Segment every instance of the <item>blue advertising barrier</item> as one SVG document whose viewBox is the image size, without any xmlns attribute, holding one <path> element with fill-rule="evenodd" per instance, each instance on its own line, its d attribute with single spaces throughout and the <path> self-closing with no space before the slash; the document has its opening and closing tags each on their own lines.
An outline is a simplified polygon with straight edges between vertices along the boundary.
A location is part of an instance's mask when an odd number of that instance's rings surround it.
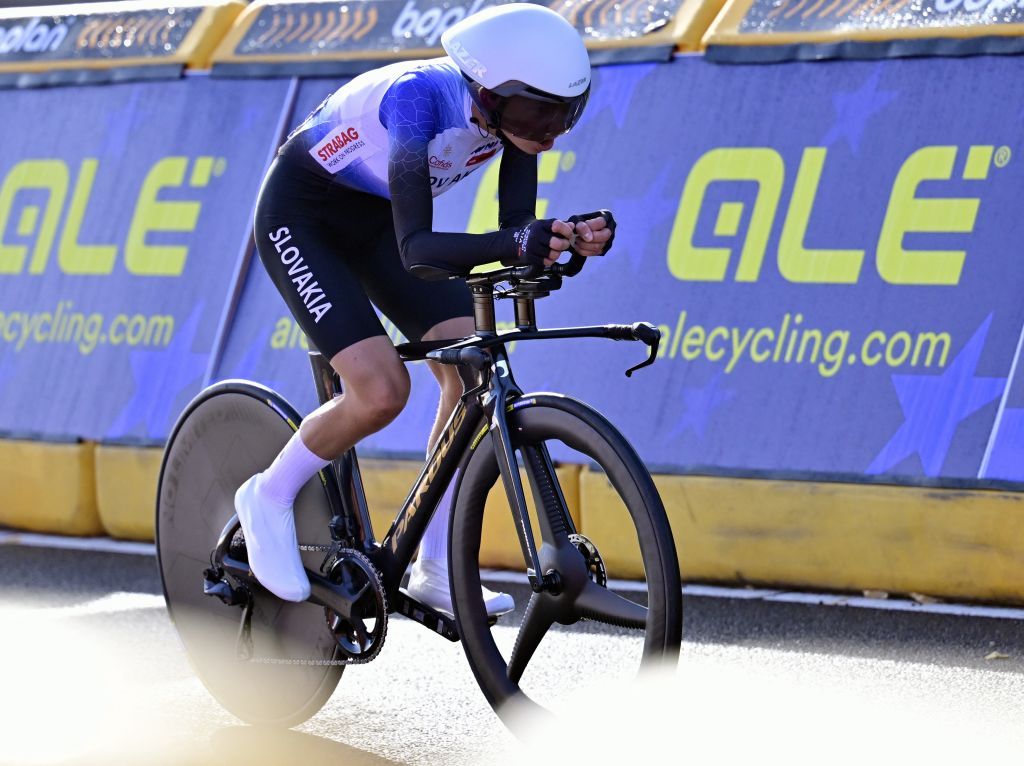
<svg viewBox="0 0 1024 766">
<path fill-rule="evenodd" d="M 272 147 L 276 144 L 288 81 L 221 81 L 196 77 L 174 82 L 116 85 L 96 88 L 4 91 L 0 124 L 0 398 L 0 432 L 6 435 L 163 443 L 178 413 L 203 384 L 224 304 L 231 292 L 240 248 L 249 236 L 253 203 Z"/>
<path fill-rule="evenodd" d="M 620 221 L 615 249 L 537 307 L 542 326 L 646 320 L 661 326 L 665 335 L 658 364 L 627 380 L 620 373 L 643 355 L 643 348 L 602 341 L 520 343 L 512 351 L 519 383 L 527 390 L 559 390 L 591 401 L 622 427 L 654 470 L 954 484 L 1024 480 L 1024 387 L 1016 378 L 1024 318 L 1014 258 L 1023 225 L 1014 207 L 1021 184 L 1022 59 L 1009 57 L 720 67 L 689 56 L 669 63 L 610 66 L 597 70 L 593 95 L 580 126 L 541 157 L 538 215 L 555 217 L 609 206 Z M 341 81 L 306 81 L 287 116 L 292 81 L 221 81 L 195 77 L 179 82 L 5 93 L 0 135 L 0 434 L 161 443 L 187 400 L 210 378 L 251 377 L 276 387 L 305 412 L 314 405 L 302 336 L 255 258 L 242 270 L 258 183 L 283 127 L 293 125 Z M 496 221 L 497 163 L 469 174 L 436 202 L 438 229 L 482 232 Z M 423 364 L 413 366 L 413 398 L 402 417 L 363 446 L 372 455 L 421 455 L 437 401 L 432 377 Z"/>
<path fill-rule="evenodd" d="M 1007 384 L 1017 360 L 1024 314 L 1015 259 L 1024 224 L 1015 207 L 1022 182 L 1021 141 L 1024 59 L 976 58 L 719 67 L 697 58 L 600 68 L 583 122 L 541 159 L 539 215 L 562 216 L 608 206 L 620 222 L 615 249 L 537 307 L 542 326 L 646 320 L 662 326 L 664 337 L 659 363 L 628 380 L 621 373 L 644 353 L 640 347 L 596 341 L 521 344 L 512 352 L 519 382 L 527 390 L 561 390 L 592 402 L 625 430 L 647 462 L 657 470 L 862 479 L 916 483 L 1024 480 L 1024 384 Z M 311 407 L 309 375 L 297 332 L 258 264 L 249 278 L 219 373 L 265 376 L 301 406 Z M 468 176 L 436 202 L 436 229 L 479 231 L 495 225 L 497 163 Z M 395 425 L 366 441 L 365 449 L 380 454 L 419 454 L 436 404 L 436 392 L 421 365 L 409 409 Z M 313 82 L 303 85 L 292 124 L 338 82 Z"/>
</svg>

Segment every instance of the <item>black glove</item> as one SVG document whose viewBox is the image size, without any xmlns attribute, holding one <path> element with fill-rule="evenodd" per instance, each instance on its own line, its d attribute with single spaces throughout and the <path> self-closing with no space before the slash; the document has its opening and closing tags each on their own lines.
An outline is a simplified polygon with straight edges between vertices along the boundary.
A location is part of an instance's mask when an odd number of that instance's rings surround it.
<svg viewBox="0 0 1024 766">
<path fill-rule="evenodd" d="M 555 218 L 534 221 L 513 231 L 513 237 L 517 250 L 516 257 L 505 265 L 544 265 L 544 260 L 548 258 L 552 249 L 550 245 L 552 236 L 562 237 L 553 232 L 552 228 Z"/>
<path fill-rule="evenodd" d="M 570 216 L 567 220 L 575 229 L 575 224 L 582 221 L 587 221 L 595 218 L 602 217 L 606 220 L 607 227 L 611 231 L 611 236 L 604 246 L 600 254 L 604 256 L 610 249 L 614 239 L 616 224 L 611 212 L 608 210 L 600 210 L 598 211 Z"/>
</svg>

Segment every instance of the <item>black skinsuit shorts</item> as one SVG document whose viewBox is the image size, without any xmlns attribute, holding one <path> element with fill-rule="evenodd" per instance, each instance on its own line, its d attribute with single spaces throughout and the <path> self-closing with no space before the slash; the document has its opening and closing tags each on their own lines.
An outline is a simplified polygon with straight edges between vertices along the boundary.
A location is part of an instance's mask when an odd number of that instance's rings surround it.
<svg viewBox="0 0 1024 766">
<path fill-rule="evenodd" d="M 260 190 L 255 217 L 255 244 L 265 268 L 311 343 L 328 359 L 360 340 L 386 333 L 372 305 L 376 305 L 410 341 L 417 341 L 440 321 L 473 315 L 471 295 L 464 280 L 424 281 L 409 274 L 403 266 L 395 236 L 391 204 L 387 199 L 348 189 L 297 166 L 287 156 L 277 156 Z"/>
</svg>

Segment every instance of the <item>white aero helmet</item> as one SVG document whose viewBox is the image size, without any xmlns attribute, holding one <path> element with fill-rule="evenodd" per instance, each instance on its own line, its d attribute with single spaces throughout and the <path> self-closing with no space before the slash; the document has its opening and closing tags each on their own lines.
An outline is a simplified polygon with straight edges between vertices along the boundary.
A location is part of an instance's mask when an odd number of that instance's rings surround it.
<svg viewBox="0 0 1024 766">
<path fill-rule="evenodd" d="M 576 29 L 563 17 L 546 7 L 529 3 L 508 3 L 479 11 L 448 28 L 440 37 L 443 48 L 459 67 L 469 84 L 472 97 L 492 129 L 500 129 L 525 139 L 542 142 L 568 131 L 578 120 L 587 102 L 591 79 L 589 57 L 583 41 Z"/>
</svg>

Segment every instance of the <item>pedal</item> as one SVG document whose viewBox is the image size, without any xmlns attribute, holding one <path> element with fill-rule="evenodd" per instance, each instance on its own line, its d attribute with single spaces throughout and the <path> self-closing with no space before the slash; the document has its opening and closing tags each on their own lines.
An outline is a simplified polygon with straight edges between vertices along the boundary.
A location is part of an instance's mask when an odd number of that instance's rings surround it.
<svg viewBox="0 0 1024 766">
<path fill-rule="evenodd" d="M 224 576 L 223 570 L 215 569 L 206 569 L 203 574 L 203 589 L 205 595 L 215 597 L 227 605 L 233 606 L 242 605 L 248 600 L 248 594 L 241 588 L 233 588 Z"/>
<path fill-rule="evenodd" d="M 452 642 L 461 641 L 454 619 L 414 599 L 403 589 L 399 589 L 394 598 L 395 611 L 423 625 Z"/>
</svg>

